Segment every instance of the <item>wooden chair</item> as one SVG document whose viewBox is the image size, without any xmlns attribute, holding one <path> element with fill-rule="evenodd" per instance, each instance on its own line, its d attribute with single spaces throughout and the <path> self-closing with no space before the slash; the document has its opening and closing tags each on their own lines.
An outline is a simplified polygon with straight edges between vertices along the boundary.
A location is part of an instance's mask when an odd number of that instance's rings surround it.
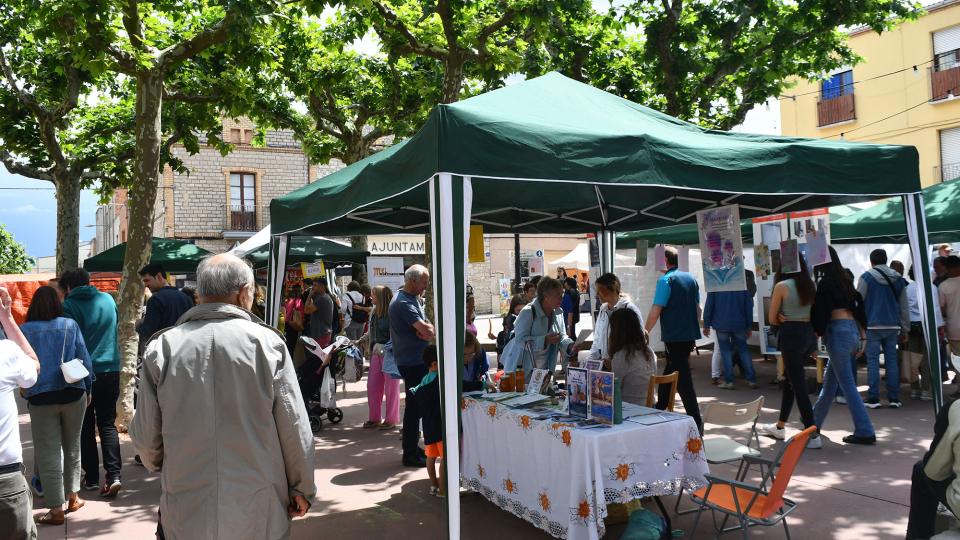
<svg viewBox="0 0 960 540">
<path fill-rule="evenodd" d="M 725 514 L 724 520 L 718 528 L 714 517 L 714 528 L 720 533 L 740 529 L 744 540 L 748 539 L 748 527 L 757 525 L 773 526 L 782 521 L 787 540 L 791 540 L 785 517 L 797 508 L 797 503 L 783 496 L 793 473 L 807 445 L 809 439 L 816 432 L 816 426 L 812 426 L 787 440 L 774 460 L 751 456 L 745 456 L 743 461 L 767 464 L 767 470 L 763 475 L 760 484 L 748 484 L 742 481 L 726 479 L 707 474 L 708 485 L 696 491 L 690 495 L 692 501 L 699 505 L 697 517 L 690 536 L 694 537 L 701 514 L 705 509 Z M 723 528 L 730 517 L 734 517 L 739 521 L 739 525 L 728 529 Z M 768 481 L 770 485 L 769 491 L 767 487 Z"/>
<path fill-rule="evenodd" d="M 670 411 L 674 411 L 674 407 L 677 390 L 679 372 L 674 372 L 668 375 L 651 377 L 648 386 L 646 404 L 647 407 L 653 407 L 655 402 L 655 398 L 660 385 L 669 383 L 671 386 L 670 396 L 667 404 L 666 410 Z"/>
</svg>

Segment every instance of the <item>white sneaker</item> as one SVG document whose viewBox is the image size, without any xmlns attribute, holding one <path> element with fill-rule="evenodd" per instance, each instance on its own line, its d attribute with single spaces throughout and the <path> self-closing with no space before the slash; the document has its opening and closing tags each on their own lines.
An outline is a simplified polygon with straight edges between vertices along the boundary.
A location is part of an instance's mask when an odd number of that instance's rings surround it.
<svg viewBox="0 0 960 540">
<path fill-rule="evenodd" d="M 808 440 L 807 447 L 809 449 L 820 449 L 823 447 L 823 443 L 822 439 L 819 435 L 815 435 Z"/>
<path fill-rule="evenodd" d="M 844 396 L 840 395 L 838 395 L 835 400 L 837 404 L 846 404 L 847 402 Z"/>
<path fill-rule="evenodd" d="M 718 385 L 718 388 L 731 390 L 735 389 L 735 387 L 733 383 L 723 382 Z"/>
<path fill-rule="evenodd" d="M 785 428 L 779 428 L 774 424 L 768 424 L 761 426 L 760 431 L 760 435 L 768 436 L 778 440 L 785 440 Z"/>
</svg>

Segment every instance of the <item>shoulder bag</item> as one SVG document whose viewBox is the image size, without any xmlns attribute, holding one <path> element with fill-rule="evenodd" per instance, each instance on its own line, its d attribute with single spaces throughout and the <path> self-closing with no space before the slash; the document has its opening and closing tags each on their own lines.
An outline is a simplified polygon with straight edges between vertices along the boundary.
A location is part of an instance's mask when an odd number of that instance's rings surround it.
<svg viewBox="0 0 960 540">
<path fill-rule="evenodd" d="M 75 358 L 68 362 L 64 362 L 67 337 L 69 331 L 69 327 L 65 322 L 64 327 L 64 339 L 61 357 L 61 370 L 65 381 L 69 384 L 73 384 L 86 378 L 90 373 L 83 364 L 82 360 Z"/>
</svg>

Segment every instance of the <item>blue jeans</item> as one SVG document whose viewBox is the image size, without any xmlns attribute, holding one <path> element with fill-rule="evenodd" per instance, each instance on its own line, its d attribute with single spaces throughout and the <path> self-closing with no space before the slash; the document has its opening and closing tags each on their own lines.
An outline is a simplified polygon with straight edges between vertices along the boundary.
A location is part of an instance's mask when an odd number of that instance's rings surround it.
<svg viewBox="0 0 960 540">
<path fill-rule="evenodd" d="M 879 399 L 880 394 L 879 387 L 880 380 L 879 365 L 880 352 L 884 353 L 887 393 L 888 400 L 899 400 L 900 373 L 897 347 L 900 331 L 896 329 L 868 329 L 866 350 L 868 374 L 868 383 L 869 387 L 868 394 L 868 399 Z"/>
<path fill-rule="evenodd" d="M 829 325 L 824 340 L 829 356 L 829 361 L 823 374 L 823 385 L 814 409 L 814 418 L 818 429 L 822 429 L 827 415 L 833 402 L 838 387 L 842 388 L 850 412 L 854 423 L 854 435 L 862 437 L 875 436 L 874 428 L 858 391 L 855 379 L 851 373 L 850 364 L 859 345 L 859 330 L 854 320 L 832 320 Z"/>
<path fill-rule="evenodd" d="M 854 355 L 851 359 L 849 366 L 850 366 L 850 371 L 854 382 L 856 387 L 857 377 L 857 363 L 856 352 L 855 350 Z M 844 396 L 843 388 L 838 385 L 837 390 L 837 396 Z"/>
<path fill-rule="evenodd" d="M 735 345 L 738 349 L 742 366 L 744 370 L 744 376 L 750 382 L 756 383 L 756 376 L 754 371 L 752 358 L 747 341 L 746 331 L 730 332 L 725 332 L 717 331 L 717 341 L 723 361 L 725 382 L 730 383 L 734 382 L 733 367 L 733 349 Z"/>
</svg>

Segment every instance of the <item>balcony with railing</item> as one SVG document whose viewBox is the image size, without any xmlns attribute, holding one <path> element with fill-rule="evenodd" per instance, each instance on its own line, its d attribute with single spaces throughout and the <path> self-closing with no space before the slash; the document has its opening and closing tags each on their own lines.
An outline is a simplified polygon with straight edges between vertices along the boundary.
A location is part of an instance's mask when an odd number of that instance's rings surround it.
<svg viewBox="0 0 960 540">
<path fill-rule="evenodd" d="M 952 180 L 960 177 L 960 163 L 946 163 L 934 167 L 934 176 L 933 174 L 934 181 L 942 182 Z"/>
<path fill-rule="evenodd" d="M 817 104 L 818 122 L 818 127 L 844 122 L 856 120 L 855 100 L 853 91 L 828 99 L 820 99 Z"/>
<path fill-rule="evenodd" d="M 960 86 L 960 49 L 949 51 L 935 55 L 932 68 L 929 68 L 931 89 L 931 101 L 938 101 L 954 97 L 959 94 Z"/>
<path fill-rule="evenodd" d="M 230 231 L 254 232 L 259 230 L 256 205 L 233 204 L 229 206 L 228 218 L 228 227 Z"/>
</svg>

